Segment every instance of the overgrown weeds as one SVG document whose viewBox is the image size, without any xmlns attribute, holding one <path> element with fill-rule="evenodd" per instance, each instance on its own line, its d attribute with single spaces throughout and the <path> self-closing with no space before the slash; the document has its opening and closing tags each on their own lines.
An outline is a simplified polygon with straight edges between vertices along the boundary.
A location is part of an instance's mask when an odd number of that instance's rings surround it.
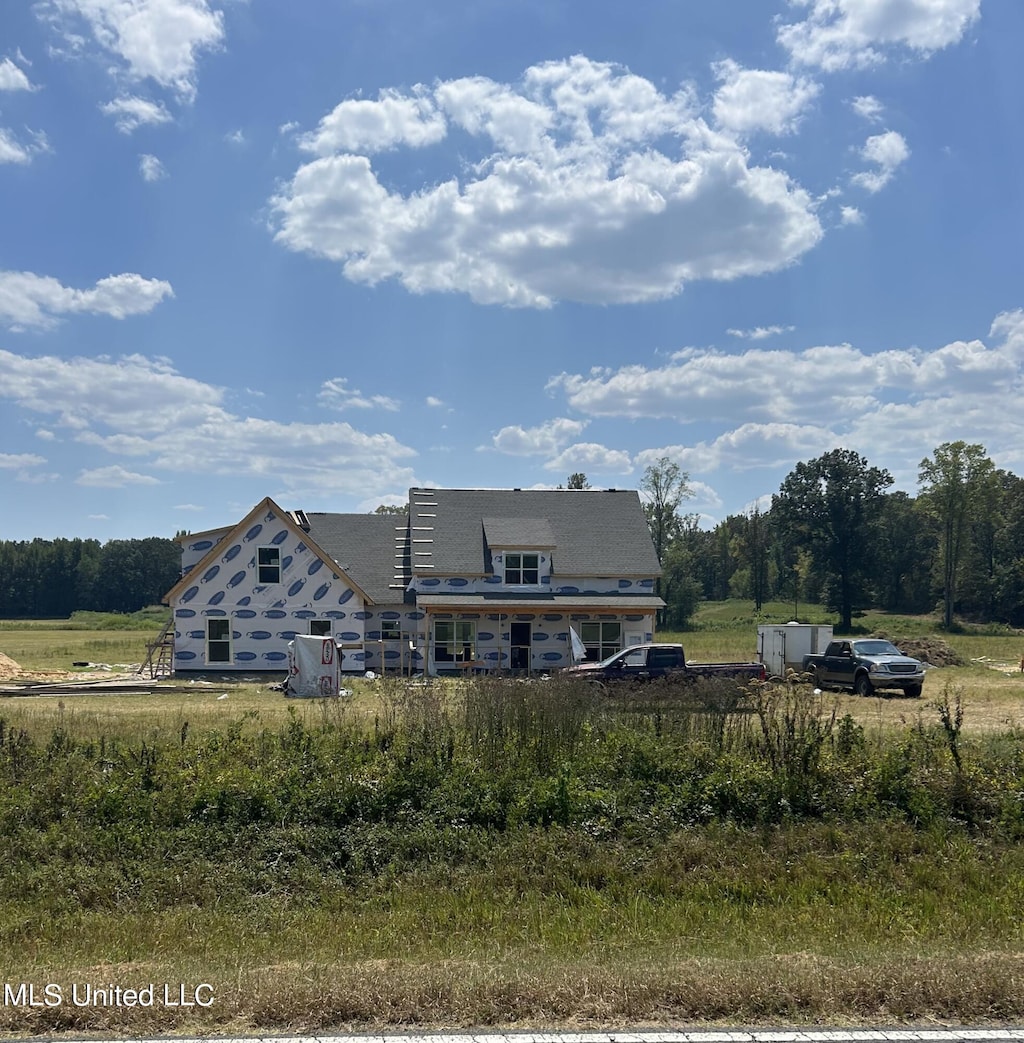
<svg viewBox="0 0 1024 1043">
<path fill-rule="evenodd" d="M 896 1013 L 895 997 L 914 959 L 961 997 L 963 1013 L 976 1014 L 980 993 L 960 989 L 938 963 L 955 952 L 966 968 L 978 953 L 1020 952 L 1020 880 L 1024 878 L 1024 759 L 1019 741 L 969 739 L 961 733 L 965 702 L 958 690 L 899 732 L 872 734 L 807 685 L 704 685 L 606 693 L 558 679 L 528 683 L 496 678 L 444 687 L 387 679 L 353 701 L 328 699 L 269 726 L 252 710 L 216 730 L 177 718 L 143 736 L 83 727 L 73 713 L 61 713 L 34 728 L 0 725 L 0 945 L 9 981 L 28 965 L 81 975 L 87 967 L 156 965 L 219 977 L 230 1019 L 277 1027 L 414 1020 L 505 1023 L 521 1018 L 681 1018 Z M 1002 977 L 993 972 L 992 1008 L 1009 1017 L 1024 1014 Z M 789 1008 L 770 989 L 777 955 L 811 954 L 787 963 Z M 948 1013 L 933 993 L 915 992 L 898 1014 Z M 376 998 L 370 1006 L 346 1000 L 328 981 L 361 982 Z M 602 996 L 573 996 L 562 987 L 572 974 L 589 975 Z M 307 1023 L 287 996 L 289 988 L 309 1001 Z M 276 994 L 259 969 L 284 967 Z M 757 983 L 739 987 L 746 965 L 759 967 Z M 7 1010 L 9 1029 L 36 1030 Z M 378 976 L 380 960 L 391 961 L 388 982 Z M 83 1014 L 76 1029 L 104 1027 Z M 324 984 L 321 1002 L 310 993 L 311 980 Z M 256 983 L 247 1001 L 239 982 Z"/>
</svg>

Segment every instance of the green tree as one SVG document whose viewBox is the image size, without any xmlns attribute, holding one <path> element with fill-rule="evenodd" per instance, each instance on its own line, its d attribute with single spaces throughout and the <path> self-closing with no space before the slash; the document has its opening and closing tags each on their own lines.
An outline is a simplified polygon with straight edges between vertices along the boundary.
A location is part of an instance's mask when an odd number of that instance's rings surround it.
<svg viewBox="0 0 1024 1043">
<path fill-rule="evenodd" d="M 682 523 L 678 512 L 682 503 L 693 496 L 687 473 L 668 457 L 661 457 L 656 463 L 647 467 L 640 485 L 642 492 L 646 494 L 644 500 L 644 510 L 659 561 L 663 560 L 663 556 L 669 544 L 681 535 Z"/>
<path fill-rule="evenodd" d="M 581 472 L 576 472 L 568 476 L 566 488 L 570 490 L 587 490 L 592 488 L 585 474 Z"/>
<path fill-rule="evenodd" d="M 884 491 L 894 480 L 887 471 L 869 466 L 866 459 L 852 450 L 835 449 L 820 457 L 798 464 L 783 482 L 779 493 L 773 497 L 772 513 L 786 530 L 794 546 L 804 546 L 810 551 L 816 568 L 824 578 L 829 606 L 840 613 L 840 627 L 851 630 L 854 610 L 869 602 L 870 584 L 873 568 L 875 524 L 884 499 Z"/>
<path fill-rule="evenodd" d="M 646 467 L 640 488 L 644 494 L 644 510 L 656 552 L 664 573 L 656 588 L 668 605 L 668 599 L 665 595 L 675 589 L 682 590 L 683 570 L 692 570 L 692 556 L 685 552 L 673 556 L 670 568 L 666 568 L 667 556 L 674 543 L 682 544 L 684 524 L 678 512 L 682 502 L 692 496 L 687 474 L 668 457 L 662 457 L 654 464 Z M 659 612 L 659 624 L 666 626 L 670 614 L 667 608 Z M 681 626 L 678 612 L 673 612 L 673 626 Z"/>
<path fill-rule="evenodd" d="M 939 556 L 943 602 L 943 623 L 948 628 L 953 625 L 960 573 L 969 526 L 989 508 L 995 491 L 993 464 L 981 444 L 969 444 L 959 440 L 945 443 L 935 449 L 932 456 L 921 461 L 919 472 L 920 498 L 925 507 L 937 520 L 939 529 Z"/>
<path fill-rule="evenodd" d="M 740 563 L 745 573 L 745 584 L 748 594 L 754 601 L 756 611 L 760 611 L 770 594 L 771 556 L 770 518 L 756 504 L 748 513 L 735 517 L 731 544 L 734 555 Z"/>
<path fill-rule="evenodd" d="M 407 505 L 403 504 L 398 505 L 384 504 L 380 504 L 372 513 L 379 515 L 403 515 L 407 513 L 408 509 Z"/>
<path fill-rule="evenodd" d="M 901 490 L 886 495 L 878 520 L 875 539 L 876 593 L 879 604 L 888 611 L 925 612 L 932 608 L 932 570 L 936 550 L 935 527 L 932 519 L 917 500 Z"/>
</svg>

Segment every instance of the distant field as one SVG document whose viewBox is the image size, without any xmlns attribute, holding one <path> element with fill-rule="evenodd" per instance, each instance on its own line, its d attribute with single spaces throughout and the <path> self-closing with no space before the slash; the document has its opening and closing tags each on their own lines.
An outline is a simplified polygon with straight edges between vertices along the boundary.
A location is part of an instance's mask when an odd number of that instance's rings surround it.
<svg viewBox="0 0 1024 1043">
<path fill-rule="evenodd" d="M 24 620 L 0 620 L 0 651 L 28 671 L 72 671 L 76 661 L 116 665 L 138 664 L 145 659 L 147 642 L 156 637 L 169 617 L 169 609 L 157 606 L 129 615 L 106 613 L 77 612 L 70 619 Z"/>
<path fill-rule="evenodd" d="M 961 693 L 965 707 L 965 731 L 1024 727 L 1024 675 L 1016 668 L 1024 649 L 1024 635 L 995 629 L 991 634 L 968 629 L 961 633 L 944 634 L 935 617 L 901 617 L 871 611 L 857 620 L 864 632 L 885 632 L 895 636 L 935 636 L 947 641 L 970 665 L 929 671 L 921 700 L 904 699 L 894 692 L 866 700 L 839 692 L 832 694 L 841 714 L 850 713 L 859 723 L 871 727 L 897 725 L 935 716 L 930 704 L 948 690 Z M 115 665 L 140 663 L 146 655 L 146 643 L 157 635 L 168 610 L 155 608 L 126 618 L 80 613 L 72 620 L 0 621 L 0 650 L 29 671 L 71 671 L 76 660 Z M 251 685 L 239 680 L 205 681 L 149 697 L 106 695 L 63 697 L 69 712 L 100 715 L 106 723 L 125 715 L 144 721 L 157 716 L 161 722 L 199 718 L 210 723 L 250 712 L 266 724 L 292 711 L 304 715 L 319 712 L 285 701 L 278 692 L 266 691 L 266 685 L 281 675 L 272 674 Z M 758 616 L 749 601 L 704 602 L 694 619 L 694 629 L 681 633 L 658 633 L 658 639 L 683 642 L 689 659 L 707 661 L 756 660 L 758 623 L 788 623 L 794 614 L 792 603 L 768 602 Z M 373 684 L 357 679 L 346 683 L 361 695 L 356 702 L 363 712 L 373 715 L 377 701 Z M 818 606 L 800 606 L 801 622 L 834 623 L 834 617 Z M 39 702 L 39 714 L 48 714 L 45 699 Z M 37 712 L 25 704 L 17 714 Z M 140 626 L 145 629 L 125 630 L 125 625 Z M 216 698 L 230 692 L 229 699 Z"/>
<path fill-rule="evenodd" d="M 834 693 L 840 715 L 848 713 L 864 726 L 873 727 L 913 723 L 920 714 L 931 720 L 935 716 L 930 704 L 943 695 L 944 690 L 961 694 L 965 708 L 965 731 L 1024 728 L 1024 676 L 1017 667 L 1024 650 L 1024 633 L 1015 633 L 1004 628 L 964 628 L 963 632 L 946 633 L 940 629 L 938 617 L 895 616 L 873 610 L 856 619 L 857 627 L 865 633 L 886 633 L 895 638 L 932 636 L 946 641 L 969 665 L 932 670 L 927 673 L 922 699 L 904 699 L 897 693 L 881 693 L 867 700 L 840 692 Z M 683 642 L 688 659 L 704 661 L 757 658 L 757 624 L 783 624 L 793 619 L 793 603 L 767 602 L 758 616 L 749 601 L 704 602 L 694 619 L 694 629 L 681 633 L 659 633 L 658 639 Z M 798 621 L 812 623 L 835 623 L 835 617 L 818 606 L 800 606 Z"/>
</svg>

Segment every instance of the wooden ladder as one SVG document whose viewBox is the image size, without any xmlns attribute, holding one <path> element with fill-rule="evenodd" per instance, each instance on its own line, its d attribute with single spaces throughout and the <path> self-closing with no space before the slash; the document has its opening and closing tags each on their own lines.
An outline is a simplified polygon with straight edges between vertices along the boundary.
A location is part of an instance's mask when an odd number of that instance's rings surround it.
<svg viewBox="0 0 1024 1043">
<path fill-rule="evenodd" d="M 151 679 L 158 679 L 171 676 L 173 669 L 172 661 L 174 642 L 174 620 L 172 616 L 165 625 L 156 639 L 147 644 L 147 659 L 140 667 L 138 673 L 142 674 L 147 671 Z"/>
</svg>

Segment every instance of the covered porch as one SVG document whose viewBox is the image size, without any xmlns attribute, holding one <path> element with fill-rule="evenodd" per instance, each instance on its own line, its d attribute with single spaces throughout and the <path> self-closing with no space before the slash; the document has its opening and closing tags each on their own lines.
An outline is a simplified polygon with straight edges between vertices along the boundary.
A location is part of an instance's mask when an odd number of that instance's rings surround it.
<svg viewBox="0 0 1024 1043">
<path fill-rule="evenodd" d="M 518 596 L 507 593 L 421 594 L 416 601 L 426 617 L 426 672 L 436 675 L 464 675 L 478 673 L 507 673 L 524 675 L 546 673 L 572 665 L 574 661 L 572 630 L 584 645 L 587 659 L 600 660 L 626 647 L 653 639 L 655 612 L 664 604 L 659 597 L 648 595 L 561 595 L 540 593 Z"/>
</svg>

